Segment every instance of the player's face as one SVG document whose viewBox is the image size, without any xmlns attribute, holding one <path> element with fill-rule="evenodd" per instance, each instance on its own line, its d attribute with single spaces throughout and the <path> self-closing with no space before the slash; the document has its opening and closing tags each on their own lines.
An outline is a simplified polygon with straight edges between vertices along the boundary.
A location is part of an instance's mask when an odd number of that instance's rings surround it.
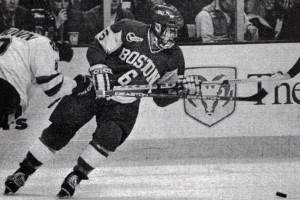
<svg viewBox="0 0 300 200">
<path fill-rule="evenodd" d="M 58 12 L 63 9 L 67 9 L 69 6 L 70 0 L 51 0 L 53 4 L 54 9 L 57 13 Z"/>
<path fill-rule="evenodd" d="M 235 9 L 235 0 L 220 0 L 220 6 L 223 11 L 227 13 L 234 13 Z"/>
<path fill-rule="evenodd" d="M 121 3 L 121 0 L 111 0 L 111 12 L 113 12 L 113 13 L 117 10 Z"/>
<path fill-rule="evenodd" d="M 273 9 L 273 8 L 275 4 L 275 0 L 263 0 L 263 4 L 264 8 L 266 8 L 268 10 Z"/>
<path fill-rule="evenodd" d="M 246 0 L 245 3 L 245 11 L 247 14 L 250 13 L 255 13 L 256 11 L 255 12 L 256 4 L 256 0 Z"/>
<path fill-rule="evenodd" d="M 159 23 L 155 23 L 155 30 L 156 34 L 154 34 L 158 37 L 157 46 L 163 49 L 167 49 L 173 47 L 175 43 L 175 40 L 177 37 L 178 30 L 174 28 L 168 27 L 164 27 L 160 24 Z"/>
<path fill-rule="evenodd" d="M 19 0 L 2 0 L 2 3 L 5 10 L 9 12 L 15 12 L 16 8 L 17 9 L 19 2 Z"/>
</svg>

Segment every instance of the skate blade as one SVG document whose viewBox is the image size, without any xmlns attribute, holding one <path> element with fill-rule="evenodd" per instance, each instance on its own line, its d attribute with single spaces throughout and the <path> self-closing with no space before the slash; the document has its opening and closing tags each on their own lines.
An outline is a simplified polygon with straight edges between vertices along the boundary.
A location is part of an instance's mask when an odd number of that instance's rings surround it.
<svg viewBox="0 0 300 200">
<path fill-rule="evenodd" d="M 71 197 L 70 193 L 63 188 L 62 187 L 60 191 L 57 195 L 57 197 L 62 198 L 70 198 Z"/>
<path fill-rule="evenodd" d="M 13 192 L 6 186 L 4 193 L 5 195 Z"/>
</svg>

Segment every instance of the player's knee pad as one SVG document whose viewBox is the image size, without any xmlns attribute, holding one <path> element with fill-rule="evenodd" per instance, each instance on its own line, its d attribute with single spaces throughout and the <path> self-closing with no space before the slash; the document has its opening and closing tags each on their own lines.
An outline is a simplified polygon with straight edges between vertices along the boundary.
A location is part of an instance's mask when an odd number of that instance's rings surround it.
<svg viewBox="0 0 300 200">
<path fill-rule="evenodd" d="M 72 139 L 76 132 L 77 131 L 72 131 L 71 129 L 67 130 L 63 127 L 58 126 L 52 123 L 50 126 L 43 131 L 40 139 L 46 146 L 53 150 L 58 151 L 68 144 L 68 142 Z"/>
<path fill-rule="evenodd" d="M 93 142 L 99 145 L 107 150 L 112 152 L 116 150 L 116 149 L 120 144 L 122 136 L 122 131 L 120 127 L 114 122 L 113 121 L 109 121 L 109 122 L 102 123 L 99 125 L 98 126 L 94 134 L 93 135 Z"/>
</svg>

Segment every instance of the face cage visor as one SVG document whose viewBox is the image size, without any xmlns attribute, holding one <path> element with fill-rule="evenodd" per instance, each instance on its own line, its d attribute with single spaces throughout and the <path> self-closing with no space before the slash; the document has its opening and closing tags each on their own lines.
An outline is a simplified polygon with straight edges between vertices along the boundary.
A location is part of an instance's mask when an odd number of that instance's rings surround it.
<svg viewBox="0 0 300 200">
<path fill-rule="evenodd" d="M 155 23 L 155 30 L 157 38 L 157 46 L 163 49 L 168 49 L 174 46 L 175 42 L 176 37 L 177 39 L 178 33 L 178 29 L 176 28 L 170 27 L 166 25 L 162 25 L 156 22 Z"/>
</svg>

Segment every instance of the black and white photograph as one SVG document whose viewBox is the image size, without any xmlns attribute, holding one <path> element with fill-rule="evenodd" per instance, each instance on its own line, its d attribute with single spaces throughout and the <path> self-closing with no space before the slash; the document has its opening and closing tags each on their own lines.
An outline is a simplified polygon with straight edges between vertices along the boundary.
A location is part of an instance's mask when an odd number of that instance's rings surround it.
<svg viewBox="0 0 300 200">
<path fill-rule="evenodd" d="M 105 200 L 268 200 L 300 200 L 300 0 L 0 0 L 0 200 L 56 200 L 60 199 Z"/>
</svg>

